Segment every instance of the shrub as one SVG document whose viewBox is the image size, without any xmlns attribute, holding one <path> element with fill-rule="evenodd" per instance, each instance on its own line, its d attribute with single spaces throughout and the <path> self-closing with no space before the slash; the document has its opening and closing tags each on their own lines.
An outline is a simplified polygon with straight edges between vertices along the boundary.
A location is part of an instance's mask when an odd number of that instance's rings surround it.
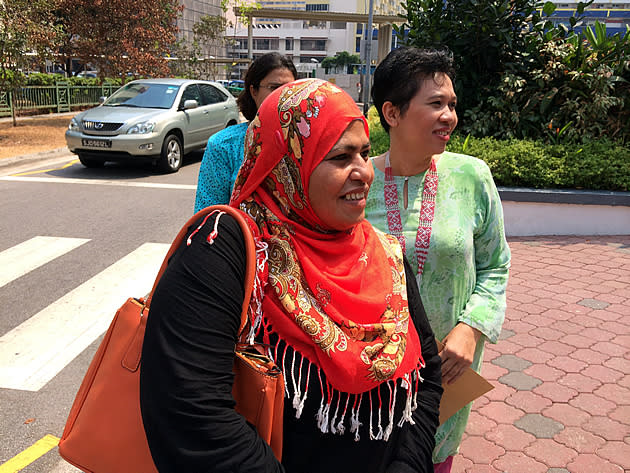
<svg viewBox="0 0 630 473">
<path fill-rule="evenodd" d="M 467 131 L 476 136 L 510 137 L 540 139 L 552 144 L 563 141 L 576 142 L 609 137 L 621 142 L 630 142 L 630 113 L 624 104 L 630 103 L 630 60 L 630 32 L 623 36 L 617 34 L 608 38 L 604 24 L 595 23 L 595 32 L 588 27 L 583 35 L 570 34 L 566 39 L 555 37 L 541 44 L 535 67 L 516 73 L 506 73 L 497 88 L 475 107 L 465 112 L 468 125 Z"/>
<path fill-rule="evenodd" d="M 596 140 L 581 144 L 565 143 L 550 145 L 538 140 L 519 140 L 515 139 L 499 140 L 491 137 L 479 138 L 469 137 L 466 143 L 462 136 L 454 136 L 448 147 L 449 151 L 468 154 L 484 160 L 490 167 L 497 185 L 513 187 L 548 188 L 564 188 L 619 191 L 630 191 L 630 147 L 606 139 Z"/>
<path fill-rule="evenodd" d="M 389 136 L 380 123 L 379 117 L 375 107 L 373 106 L 369 108 L 367 118 L 370 131 L 371 155 L 376 156 L 381 154 L 388 150 L 389 146 Z"/>
<path fill-rule="evenodd" d="M 466 110 L 475 107 L 500 80 L 504 71 L 519 67 L 528 60 L 526 46 L 529 19 L 534 16 L 541 3 L 537 0 L 450 0 L 446 3 L 442 0 L 403 0 L 403 8 L 407 11 L 406 18 L 407 23 L 396 29 L 399 37 L 405 44 L 420 47 L 446 46 L 454 53 L 457 76 L 454 86 L 458 96 L 458 103 Z"/>
<path fill-rule="evenodd" d="M 99 86 L 104 82 L 120 86 L 122 82 L 120 78 L 107 78 L 103 80 L 96 78 L 89 78 L 73 76 L 67 78 L 60 74 L 36 73 L 32 73 L 27 77 L 24 85 L 29 86 L 52 86 L 59 82 L 65 81 L 66 82 L 73 86 Z"/>
<path fill-rule="evenodd" d="M 513 138 L 501 140 L 493 137 L 477 138 L 455 134 L 450 141 L 447 149 L 452 152 L 472 155 L 485 161 L 490 167 L 496 184 L 500 186 L 539 188 L 566 188 L 617 191 L 630 191 L 630 145 L 625 145 L 606 139 L 593 140 L 582 144 L 561 143 L 555 144 L 547 144 L 540 140 L 525 139 L 521 140 Z M 389 137 L 380 124 L 376 111 L 373 106 L 368 113 L 372 157 L 383 153 L 389 148 Z"/>
<path fill-rule="evenodd" d="M 575 17 L 569 18 L 569 25 L 554 25 L 550 19 L 556 8 L 553 2 L 534 0 L 404 0 L 403 5 L 407 12 L 406 23 L 396 30 L 403 44 L 420 47 L 447 46 L 453 51 L 457 70 L 455 89 L 461 109 L 467 111 L 460 114 L 460 130 L 478 137 L 517 138 L 541 139 L 549 143 L 586 141 L 606 137 L 622 143 L 630 143 L 630 27 L 625 34 L 607 35 L 605 25 L 598 22 L 579 31 L 585 10 L 593 1 L 577 2 Z"/>
<path fill-rule="evenodd" d="M 61 74 L 35 73 L 33 73 L 28 76 L 26 84 L 28 86 L 50 86 L 55 85 L 56 82 L 60 81 L 64 81 L 67 79 Z"/>
</svg>

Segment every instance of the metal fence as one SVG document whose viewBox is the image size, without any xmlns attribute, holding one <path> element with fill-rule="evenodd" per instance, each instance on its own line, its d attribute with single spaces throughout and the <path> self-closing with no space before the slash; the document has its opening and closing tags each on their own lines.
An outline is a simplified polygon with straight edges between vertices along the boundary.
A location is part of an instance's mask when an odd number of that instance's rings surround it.
<svg viewBox="0 0 630 473">
<path fill-rule="evenodd" d="M 73 86 L 66 82 L 59 82 L 54 86 L 28 86 L 20 88 L 12 94 L 0 90 L 0 117 L 12 115 L 12 109 L 18 115 L 28 112 L 66 112 L 78 107 L 97 105 L 101 96 L 109 96 L 120 87 L 119 86 L 106 83 L 100 86 Z"/>
</svg>

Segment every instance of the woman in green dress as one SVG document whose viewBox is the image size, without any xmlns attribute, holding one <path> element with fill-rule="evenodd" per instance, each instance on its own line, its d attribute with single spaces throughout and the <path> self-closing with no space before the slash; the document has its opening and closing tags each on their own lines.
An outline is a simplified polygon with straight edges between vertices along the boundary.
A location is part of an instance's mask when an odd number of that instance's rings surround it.
<svg viewBox="0 0 630 473">
<path fill-rule="evenodd" d="M 445 344 L 441 352 L 443 383 L 453 383 L 469 366 L 480 372 L 485 340 L 496 343 L 504 319 L 506 287 L 510 262 L 510 252 L 505 237 L 501 202 L 489 169 L 483 161 L 473 157 L 444 151 L 457 124 L 456 97 L 453 87 L 454 68 L 451 54 L 444 50 L 401 48 L 391 52 L 375 71 L 372 97 L 383 126 L 390 136 L 390 150 L 374 158 L 375 178 L 367 199 L 366 216 L 374 226 L 397 237 L 416 273 L 416 278 L 429 320 L 436 335 Z M 471 403 L 438 427 L 433 460 L 436 473 L 450 472 L 453 456 L 457 453 L 471 408 Z"/>
</svg>

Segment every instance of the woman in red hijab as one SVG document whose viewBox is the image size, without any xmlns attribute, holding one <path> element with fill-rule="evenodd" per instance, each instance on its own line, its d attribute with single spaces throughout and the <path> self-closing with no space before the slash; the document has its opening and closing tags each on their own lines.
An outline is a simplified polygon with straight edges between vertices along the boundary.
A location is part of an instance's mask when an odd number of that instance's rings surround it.
<svg viewBox="0 0 630 473">
<path fill-rule="evenodd" d="M 281 463 L 276 460 L 271 450 L 235 410 L 231 392 L 233 355 L 240 318 L 245 265 L 243 236 L 236 222 L 226 214 L 217 221 L 209 218 L 172 259 L 154 295 L 144 343 L 141 383 L 141 402 L 144 424 L 154 461 L 160 472 L 286 472 L 297 473 L 431 472 L 433 468 L 431 460 L 441 392 L 440 359 L 412 276 L 396 239 L 375 230 L 364 218 L 365 200 L 373 177 L 367 124 L 353 100 L 337 86 L 314 78 L 290 83 L 267 97 L 246 135 L 246 158 L 235 184 L 231 204 L 248 215 L 257 245 L 258 285 L 253 294 L 250 338 L 267 342 L 285 376 L 284 449 Z M 219 232 L 210 246 L 206 239 L 215 227 Z"/>
</svg>

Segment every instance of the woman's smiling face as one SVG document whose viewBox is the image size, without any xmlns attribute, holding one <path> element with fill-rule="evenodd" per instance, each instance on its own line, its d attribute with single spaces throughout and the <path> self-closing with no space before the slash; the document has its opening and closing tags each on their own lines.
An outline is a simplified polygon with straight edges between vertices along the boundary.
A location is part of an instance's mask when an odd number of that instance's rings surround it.
<svg viewBox="0 0 630 473">
<path fill-rule="evenodd" d="M 459 121 L 455 110 L 457 99 L 451 79 L 445 74 L 438 74 L 433 78 L 428 78 L 423 80 L 417 94 L 409 101 L 409 106 L 405 112 L 399 115 L 398 123 L 390 129 L 390 133 L 396 133 L 397 137 L 405 142 L 408 149 L 412 149 L 425 156 L 431 156 L 443 153 L 452 133 Z"/>
<path fill-rule="evenodd" d="M 309 196 L 311 208 L 323 223 L 326 228 L 341 231 L 350 229 L 363 220 L 367 194 L 374 177 L 374 171 L 369 160 L 370 144 L 362 120 L 355 120 L 347 128 L 339 139 L 311 174 L 309 185 Z"/>
</svg>

